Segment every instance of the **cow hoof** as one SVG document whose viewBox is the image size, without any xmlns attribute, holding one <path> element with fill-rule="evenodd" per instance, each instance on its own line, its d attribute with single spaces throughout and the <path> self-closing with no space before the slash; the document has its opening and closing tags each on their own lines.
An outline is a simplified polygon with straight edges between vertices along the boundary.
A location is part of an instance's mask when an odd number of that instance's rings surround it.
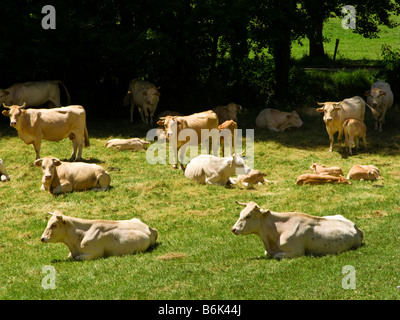
<svg viewBox="0 0 400 320">
<path fill-rule="evenodd" d="M 172 168 L 173 169 L 178 169 L 178 166 L 177 165 L 173 165 Z"/>
</svg>

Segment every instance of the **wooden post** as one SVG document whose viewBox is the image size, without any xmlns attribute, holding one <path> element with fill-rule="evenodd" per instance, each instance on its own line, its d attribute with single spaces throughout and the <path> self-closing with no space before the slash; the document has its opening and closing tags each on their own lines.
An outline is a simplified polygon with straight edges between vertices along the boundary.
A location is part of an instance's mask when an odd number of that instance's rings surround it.
<svg viewBox="0 0 400 320">
<path fill-rule="evenodd" d="M 338 47 L 339 43 L 339 39 L 336 39 L 336 41 L 334 53 L 333 59 L 335 62 Z"/>
</svg>

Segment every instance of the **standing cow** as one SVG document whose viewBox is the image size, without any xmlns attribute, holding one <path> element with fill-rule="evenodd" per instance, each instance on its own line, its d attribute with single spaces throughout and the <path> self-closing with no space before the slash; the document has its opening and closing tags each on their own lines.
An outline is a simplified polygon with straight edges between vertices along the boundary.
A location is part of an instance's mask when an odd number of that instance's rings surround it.
<svg viewBox="0 0 400 320">
<path fill-rule="evenodd" d="M 17 83 L 6 89 L 0 89 L 0 104 L 13 105 L 21 105 L 25 102 L 28 107 L 36 107 L 43 106 L 47 104 L 51 107 L 61 107 L 59 85 L 62 85 L 66 93 L 68 101 L 68 106 L 70 103 L 70 96 L 68 91 L 62 81 L 56 80 L 54 81 L 43 81 L 33 82 Z"/>
<path fill-rule="evenodd" d="M 155 85 L 147 81 L 135 79 L 130 81 L 128 92 L 124 99 L 124 105 L 130 105 L 130 123 L 133 123 L 133 117 L 135 105 L 138 109 L 142 120 L 142 122 L 152 126 L 153 122 L 153 118 L 159 101 L 160 93 Z"/>
<path fill-rule="evenodd" d="M 10 126 L 17 130 L 19 138 L 27 144 L 33 144 L 36 155 L 36 159 L 40 158 L 41 141 L 44 140 L 58 142 L 67 137 L 73 142 L 73 152 L 70 161 L 75 161 L 78 148 L 78 160 L 82 160 L 82 149 L 84 144 L 87 148 L 90 144 L 86 124 L 86 114 L 83 106 L 72 106 L 50 109 L 25 109 L 25 103 L 21 106 L 15 105 L 9 106 L 3 105 L 7 110 L 3 110 L 3 115 L 10 117 Z"/>
<path fill-rule="evenodd" d="M 258 128 L 267 129 L 274 132 L 283 132 L 287 129 L 291 127 L 295 127 L 297 128 L 302 127 L 303 123 L 296 111 L 288 112 L 284 112 L 274 109 L 266 108 L 260 112 L 256 119 L 256 125 Z"/>
<path fill-rule="evenodd" d="M 385 115 L 388 109 L 392 108 L 393 102 L 393 94 L 390 87 L 389 83 L 379 80 L 371 85 L 371 89 L 365 92 L 365 96 L 367 96 L 367 103 L 373 108 L 372 112 L 375 120 L 375 130 L 382 131 L 382 125 L 385 121 Z"/>
<path fill-rule="evenodd" d="M 166 137 L 173 149 L 174 157 L 173 168 L 176 169 L 178 161 L 178 152 L 180 151 L 180 162 L 182 166 L 184 156 L 185 156 L 187 144 L 197 145 L 210 139 L 210 134 L 212 137 L 215 131 L 218 139 L 217 143 L 213 143 L 213 147 L 215 144 L 217 147 L 212 149 L 215 156 L 217 154 L 219 143 L 218 118 L 216 114 L 213 111 L 209 110 L 200 113 L 196 113 L 188 116 L 168 116 L 159 120 L 157 124 L 164 127 Z M 202 133 L 203 129 L 209 134 Z M 179 149 L 184 146 L 182 150 Z"/>
<path fill-rule="evenodd" d="M 339 132 L 338 136 L 339 148 L 341 148 L 342 137 L 343 135 L 343 122 L 347 119 L 352 118 L 363 122 L 365 113 L 365 102 L 360 96 L 356 96 L 351 98 L 345 99 L 340 102 L 326 102 L 322 103 L 318 102 L 316 103 L 322 107 L 316 109 L 319 113 L 324 113 L 323 120 L 326 126 L 326 129 L 329 136 L 330 144 L 329 152 L 332 152 L 333 148 L 334 138 L 335 133 Z"/>
<path fill-rule="evenodd" d="M 224 106 L 218 106 L 213 109 L 213 110 L 217 115 L 219 120 L 219 124 L 221 124 L 228 120 L 232 120 L 237 123 L 238 122 L 237 117 L 237 113 L 241 111 L 242 111 L 242 106 L 238 104 L 234 103 L 229 103 L 228 105 Z"/>
<path fill-rule="evenodd" d="M 362 138 L 363 140 L 365 150 L 366 148 L 366 125 L 362 122 L 355 119 L 347 119 L 343 124 L 344 133 L 345 137 L 345 143 L 348 148 L 350 156 L 351 154 L 352 156 L 352 146 L 355 145 L 358 149 L 359 143 L 359 139 Z"/>
</svg>

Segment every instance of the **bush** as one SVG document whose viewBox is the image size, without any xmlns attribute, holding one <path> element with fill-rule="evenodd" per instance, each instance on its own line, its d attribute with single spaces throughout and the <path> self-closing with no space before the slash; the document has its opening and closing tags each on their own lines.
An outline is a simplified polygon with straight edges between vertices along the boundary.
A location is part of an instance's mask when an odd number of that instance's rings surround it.
<svg viewBox="0 0 400 320">
<path fill-rule="evenodd" d="M 394 96 L 396 102 L 396 97 L 400 99 L 400 49 L 393 49 L 388 45 L 383 45 L 381 50 L 382 52 L 382 60 L 384 67 L 384 69 L 378 73 L 378 77 L 383 80 L 388 82 L 391 86 Z"/>
</svg>

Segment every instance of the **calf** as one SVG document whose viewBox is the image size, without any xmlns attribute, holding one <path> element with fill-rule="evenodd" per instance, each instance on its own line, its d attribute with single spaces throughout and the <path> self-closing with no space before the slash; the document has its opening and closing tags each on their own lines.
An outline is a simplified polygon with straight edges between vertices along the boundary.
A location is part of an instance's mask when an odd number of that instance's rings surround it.
<svg viewBox="0 0 400 320">
<path fill-rule="evenodd" d="M 183 174 L 188 178 L 196 181 L 201 184 L 222 185 L 226 185 L 228 182 L 230 177 L 236 174 L 245 174 L 249 173 L 251 169 L 246 165 L 244 159 L 239 155 L 234 154 L 233 156 L 227 157 L 218 157 L 211 155 L 200 155 L 192 159 L 187 166 Z"/>
<path fill-rule="evenodd" d="M 350 170 L 347 176 L 347 179 L 360 180 L 371 180 L 373 181 L 381 178 L 379 169 L 375 166 L 371 165 L 361 165 L 355 164 Z"/>
<path fill-rule="evenodd" d="M 145 149 L 147 145 L 150 145 L 150 142 L 142 140 L 138 138 L 133 138 L 129 139 L 113 139 L 106 142 L 105 147 L 115 149 L 120 151 L 125 150 L 140 151 Z"/>
<path fill-rule="evenodd" d="M 290 127 L 294 127 L 299 128 L 304 124 L 295 110 L 290 113 L 268 108 L 266 108 L 260 112 L 256 119 L 256 126 L 259 128 L 267 129 L 274 132 L 283 132 Z"/>
<path fill-rule="evenodd" d="M 315 255 L 338 254 L 351 249 L 362 246 L 363 237 L 363 233 L 354 223 L 340 215 L 319 217 L 297 212 L 274 212 L 269 209 L 265 210 L 261 208 L 254 202 L 244 203 L 236 202 L 240 205 L 245 207 L 241 212 L 238 220 L 232 228 L 232 232 L 236 235 L 243 235 L 256 234 L 262 239 L 265 249 L 265 254 L 277 259 L 298 257 L 306 254 Z"/>
<path fill-rule="evenodd" d="M 0 159 L 0 177 L 1 181 L 9 181 L 10 179 L 5 167 L 4 163 L 2 159 Z"/>
<path fill-rule="evenodd" d="M 259 170 L 251 169 L 251 171 L 250 172 L 246 174 L 240 175 L 236 178 L 232 178 L 230 179 L 231 183 L 235 184 L 239 183 L 246 187 L 248 187 L 252 185 L 260 185 L 266 182 L 272 182 L 265 179 L 266 176 L 267 175 Z"/>
<path fill-rule="evenodd" d="M 313 163 L 310 168 L 314 173 L 314 174 L 327 175 L 339 177 L 344 175 L 340 167 L 334 166 L 336 167 L 327 167 L 323 165 L 317 164 L 319 163 Z"/>
<path fill-rule="evenodd" d="M 296 183 L 298 185 L 317 185 L 329 183 L 332 184 L 351 184 L 351 182 L 347 179 L 341 176 L 337 177 L 338 176 L 333 176 L 326 174 L 322 175 L 318 174 L 303 174 L 298 177 Z"/>
<path fill-rule="evenodd" d="M 238 127 L 236 122 L 232 120 L 228 120 L 218 126 L 218 129 L 220 133 L 220 142 L 222 146 L 222 155 L 225 156 L 225 141 L 227 141 L 230 149 L 230 154 L 233 154 L 235 149 L 235 144 L 237 133 L 237 131 Z"/>
<path fill-rule="evenodd" d="M 92 189 L 95 191 L 104 190 L 108 190 L 111 180 L 109 173 L 105 169 L 98 165 L 78 162 L 72 163 L 62 162 L 56 158 L 50 157 L 45 157 L 35 161 L 34 165 L 38 167 L 42 167 L 43 174 L 41 190 L 46 190 L 53 194 L 57 194 L 75 191 L 80 191 Z"/>
<path fill-rule="evenodd" d="M 358 149 L 359 143 L 359 139 L 362 138 L 364 144 L 364 148 L 366 148 L 366 125 L 362 122 L 358 120 L 354 119 L 346 119 L 343 124 L 343 128 L 345 139 L 345 143 L 348 148 L 349 154 L 352 155 L 352 146 L 355 145 Z"/>
<path fill-rule="evenodd" d="M 72 258 L 76 260 L 91 260 L 111 256 L 119 256 L 146 251 L 150 246 L 155 244 L 158 234 L 157 230 L 150 227 L 138 219 L 116 221 L 96 220 L 90 220 L 80 219 L 63 215 L 59 212 L 55 213 L 49 213 L 52 215 L 40 240 L 45 243 L 54 243 L 61 242 L 67 245 L 70 251 L 68 258 Z"/>
</svg>

